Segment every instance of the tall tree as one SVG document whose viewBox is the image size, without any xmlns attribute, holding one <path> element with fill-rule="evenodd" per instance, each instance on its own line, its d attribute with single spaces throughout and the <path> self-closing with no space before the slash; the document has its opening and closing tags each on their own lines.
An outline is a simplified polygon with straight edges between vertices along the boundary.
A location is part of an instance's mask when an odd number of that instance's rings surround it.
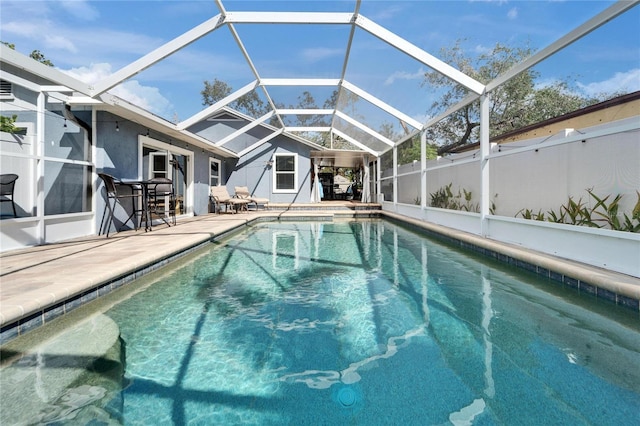
<svg viewBox="0 0 640 426">
<path fill-rule="evenodd" d="M 54 65 L 51 61 L 44 56 L 39 50 L 34 50 L 30 53 L 29 57 L 45 65 L 53 67 Z M 15 45 L 16 44 L 7 42 L 1 41 L 0 42 L 8 47 L 13 50 L 15 50 Z"/>
<path fill-rule="evenodd" d="M 489 137 L 498 135 L 584 107 L 597 101 L 571 92 L 569 82 L 561 81 L 538 88 L 535 83 L 540 73 L 530 69 L 521 73 L 496 89 L 491 94 Z M 532 47 L 510 47 L 497 43 L 492 50 L 473 58 L 468 56 L 462 46 L 462 40 L 458 40 L 453 48 L 442 48 L 440 58 L 481 83 L 486 84 L 505 72 L 519 62 L 532 55 L 533 51 Z M 439 145 L 438 154 L 441 155 L 468 143 L 479 142 L 479 102 L 475 101 L 428 129 L 428 138 Z M 430 106 L 429 114 L 436 115 L 454 105 L 465 97 L 468 93 L 467 89 L 439 73 L 432 71 L 425 73 L 424 84 L 443 94 Z"/>
<path fill-rule="evenodd" d="M 239 111 L 252 117 L 257 118 L 265 114 L 268 110 L 264 102 L 260 98 L 255 90 L 253 90 L 234 101 L 229 104 L 229 106 Z M 212 105 L 232 93 L 232 87 L 227 83 L 216 78 L 211 82 L 207 80 L 204 81 L 204 88 L 201 92 L 202 100 L 202 105 L 207 106 Z"/>
</svg>

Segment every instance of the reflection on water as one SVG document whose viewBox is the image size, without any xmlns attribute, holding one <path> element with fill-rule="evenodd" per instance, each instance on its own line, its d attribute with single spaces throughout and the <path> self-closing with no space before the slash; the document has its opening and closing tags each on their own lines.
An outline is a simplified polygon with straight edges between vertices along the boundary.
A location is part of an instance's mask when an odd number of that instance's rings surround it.
<svg viewBox="0 0 640 426">
<path fill-rule="evenodd" d="M 257 225 L 241 235 L 193 256 L 179 270 L 163 272 L 164 277 L 153 285 L 130 294 L 100 314 L 119 327 L 122 360 L 126 354 L 126 369 L 119 375 L 123 389 L 96 385 L 95 378 L 60 379 L 57 385 L 37 386 L 37 376 L 52 365 L 16 363 L 3 369 L 1 389 L 3 420 L 6 406 L 19 403 L 17 395 L 34 395 L 29 418 L 38 420 L 43 412 L 57 413 L 49 421 L 96 418 L 129 424 L 280 424 L 284 423 L 367 424 L 527 424 L 531 423 L 624 424 L 640 409 L 640 327 L 634 314 L 610 305 L 604 315 L 600 305 L 530 275 L 494 264 L 421 237 L 381 220 L 327 223 L 277 223 Z M 31 352 L 45 356 L 48 347 L 35 345 Z"/>
</svg>

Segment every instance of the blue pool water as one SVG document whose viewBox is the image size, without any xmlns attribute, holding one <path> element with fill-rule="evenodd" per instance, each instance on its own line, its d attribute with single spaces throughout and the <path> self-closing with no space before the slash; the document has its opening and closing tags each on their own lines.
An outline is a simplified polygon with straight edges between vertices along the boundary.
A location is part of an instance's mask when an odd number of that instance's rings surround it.
<svg viewBox="0 0 640 426">
<path fill-rule="evenodd" d="M 640 409 L 640 324 L 637 313 L 585 297 L 554 283 L 420 236 L 388 222 L 375 220 L 325 223 L 265 223 L 184 259 L 179 267 L 161 271 L 150 278 L 106 297 L 92 312 L 46 333 L 51 337 L 35 345 L 1 371 L 2 425 L 27 423 L 161 425 L 166 424 L 427 425 L 436 424 L 473 425 L 581 424 L 605 425 L 638 424 Z M 107 346 L 107 355 L 91 355 L 103 351 L 99 345 Z"/>
</svg>

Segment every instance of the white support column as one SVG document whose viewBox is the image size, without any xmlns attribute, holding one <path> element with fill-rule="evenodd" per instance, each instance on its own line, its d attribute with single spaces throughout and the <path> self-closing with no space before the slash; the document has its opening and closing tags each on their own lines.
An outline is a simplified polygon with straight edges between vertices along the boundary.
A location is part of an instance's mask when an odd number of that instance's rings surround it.
<svg viewBox="0 0 640 426">
<path fill-rule="evenodd" d="M 376 160 L 376 202 L 380 204 L 382 200 L 379 199 L 379 195 L 381 192 L 381 158 L 379 155 Z"/>
<path fill-rule="evenodd" d="M 397 146 L 394 145 L 392 153 L 393 153 L 393 197 L 394 211 L 397 211 L 398 197 L 398 191 L 397 187 L 398 179 L 398 172 L 397 167 L 398 169 L 397 152 Z"/>
<path fill-rule="evenodd" d="M 426 131 L 422 130 L 420 134 L 421 148 L 421 203 L 421 209 L 424 217 L 425 210 L 427 205 L 426 197 L 427 191 L 426 163 Z"/>
<path fill-rule="evenodd" d="M 44 193 L 44 179 L 45 165 L 44 161 L 45 151 L 45 115 L 46 111 L 45 107 L 46 101 L 46 97 L 44 93 L 40 92 L 37 97 L 36 110 L 37 108 L 36 119 L 36 155 L 35 176 L 33 181 L 35 186 L 36 196 L 35 214 L 38 219 L 37 224 L 37 235 L 36 237 L 40 244 L 44 243 L 46 238 L 45 221 L 44 202 L 45 198 Z"/>
<path fill-rule="evenodd" d="M 490 172 L 489 156 L 490 152 L 489 127 L 490 94 L 483 94 L 480 99 L 480 174 L 481 184 L 480 199 L 481 235 L 485 238 L 488 234 L 488 219 L 490 204 L 491 193 L 490 184 Z"/>
<path fill-rule="evenodd" d="M 98 127 L 97 115 L 98 113 L 96 107 L 92 107 L 92 140 L 90 150 L 91 148 L 91 161 L 94 165 L 91 169 L 91 182 L 90 180 L 92 198 L 91 199 L 91 209 L 94 214 L 94 219 L 91 228 L 93 233 L 97 235 L 100 231 L 96 226 L 97 218 L 99 214 L 97 210 L 98 187 L 97 183 L 98 149 L 97 145 L 98 141 L 98 132 L 97 125 Z"/>
</svg>

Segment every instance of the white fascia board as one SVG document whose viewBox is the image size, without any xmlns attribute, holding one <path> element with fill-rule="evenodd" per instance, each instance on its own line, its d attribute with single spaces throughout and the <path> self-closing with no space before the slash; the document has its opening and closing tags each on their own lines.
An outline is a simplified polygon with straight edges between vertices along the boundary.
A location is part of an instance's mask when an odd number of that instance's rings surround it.
<svg viewBox="0 0 640 426">
<path fill-rule="evenodd" d="M 53 67 L 45 65 L 0 43 L 0 54 L 1 62 L 9 64 L 34 75 L 79 92 L 88 96 L 92 96 L 92 89 L 90 85 L 84 83 Z"/>
<path fill-rule="evenodd" d="M 74 96 L 64 93 L 54 91 L 50 91 L 52 92 L 47 92 L 47 96 L 51 98 L 55 99 L 69 105 L 99 105 L 103 103 L 101 100 L 86 96 Z"/>
<path fill-rule="evenodd" d="M 189 118 L 177 124 L 178 129 L 183 130 L 196 123 L 205 119 L 210 115 L 232 102 L 255 89 L 257 86 L 257 81 L 254 81 L 210 106 Z"/>
<path fill-rule="evenodd" d="M 40 90 L 45 93 L 50 92 L 73 92 L 73 89 L 71 89 L 65 86 L 57 85 L 42 85 L 44 86 L 40 86 Z"/>
<path fill-rule="evenodd" d="M 177 129 L 176 125 L 137 106 L 108 93 L 98 95 L 103 105 L 109 106 L 106 110 L 127 120 L 131 120 L 141 125 L 177 139 L 221 155 L 228 158 L 237 158 L 237 154 L 223 147 L 216 147 L 211 141 L 189 131 Z"/>
<path fill-rule="evenodd" d="M 230 141 L 252 129 L 260 125 L 271 117 L 275 114 L 272 110 L 261 117 L 251 122 L 215 143 L 216 146 L 219 147 L 224 145 Z"/>
<path fill-rule="evenodd" d="M 216 153 L 222 156 L 229 158 L 240 158 L 237 154 L 223 147 L 217 147 L 209 140 L 191 132 L 184 130 L 180 132 L 179 130 L 180 134 L 187 136 L 193 140 L 186 140 L 196 146 L 206 149 L 211 152 Z"/>
<path fill-rule="evenodd" d="M 285 127 L 285 131 L 290 132 L 327 132 L 331 131 L 331 127 L 299 127 L 294 126 L 290 127 Z"/>
<path fill-rule="evenodd" d="M 284 132 L 284 129 L 278 129 L 278 130 L 270 134 L 248 147 L 238 152 L 236 156 L 241 157 L 254 150 L 260 146 L 271 140 Z"/>
<path fill-rule="evenodd" d="M 337 79 L 315 79 L 293 78 L 265 78 L 260 80 L 260 85 L 265 86 L 338 86 L 341 80 Z"/>
<path fill-rule="evenodd" d="M 363 144 L 339 130 L 334 128 L 332 131 L 335 135 L 339 136 L 344 139 L 356 146 L 369 153 L 377 157 L 380 155 L 375 151 L 369 147 Z"/>
<path fill-rule="evenodd" d="M 355 126 L 361 130 L 377 139 L 382 142 L 390 146 L 394 146 L 396 144 L 391 140 L 365 125 L 356 120 L 344 113 L 340 111 L 336 111 L 335 116 L 340 118 Z"/>
<path fill-rule="evenodd" d="M 222 24 L 221 15 L 217 15 L 177 37 L 114 73 L 99 83 L 95 85 L 95 95 L 100 94 L 114 87 L 184 47 L 219 28 Z"/>
<path fill-rule="evenodd" d="M 365 91 L 345 80 L 342 83 L 342 87 L 348 90 L 371 103 L 377 107 L 392 115 L 417 129 L 422 129 L 422 123 L 414 119 L 391 106 Z"/>
<path fill-rule="evenodd" d="M 239 24 L 243 24 L 247 23 L 252 24 L 348 24 L 352 23 L 353 14 L 349 13 L 335 12 L 263 12 L 249 12 L 239 11 L 231 12 L 227 11 L 224 19 L 226 23 Z"/>
<path fill-rule="evenodd" d="M 603 11 L 546 47 L 537 52 L 530 57 L 517 64 L 506 72 L 488 83 L 486 87 L 487 91 L 491 91 L 520 73 L 534 66 L 565 47 L 588 34 L 606 23 L 640 3 L 640 0 L 632 1 L 618 1 Z"/>
<path fill-rule="evenodd" d="M 277 109 L 275 114 L 286 115 L 329 115 L 334 113 L 334 109 Z"/>
<path fill-rule="evenodd" d="M 392 46 L 417 60 L 427 66 L 444 75 L 474 92 L 481 95 L 485 89 L 485 85 L 468 76 L 450 65 L 440 60 L 423 50 L 379 25 L 359 14 L 356 20 L 356 25 L 366 31 Z"/>
</svg>

